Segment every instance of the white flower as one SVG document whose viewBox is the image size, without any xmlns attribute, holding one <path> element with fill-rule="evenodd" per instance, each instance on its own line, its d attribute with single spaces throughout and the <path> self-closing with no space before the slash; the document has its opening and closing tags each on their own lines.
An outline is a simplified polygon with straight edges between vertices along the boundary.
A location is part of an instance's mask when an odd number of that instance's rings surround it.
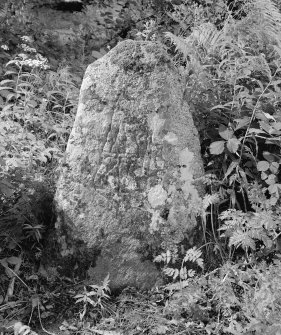
<svg viewBox="0 0 281 335">
<path fill-rule="evenodd" d="M 1 45 L 1 48 L 4 50 L 9 50 L 9 47 L 6 45 Z"/>
<path fill-rule="evenodd" d="M 31 43 L 33 42 L 32 38 L 29 36 L 22 36 L 21 38 L 24 42 Z"/>
<path fill-rule="evenodd" d="M 22 49 L 26 52 L 35 53 L 37 52 L 35 48 L 32 48 L 30 47 L 26 44 L 21 44 Z"/>
<path fill-rule="evenodd" d="M 21 53 L 17 55 L 19 56 L 17 57 L 19 57 L 23 60 L 26 60 L 28 58 L 26 54 L 22 53 Z"/>
</svg>

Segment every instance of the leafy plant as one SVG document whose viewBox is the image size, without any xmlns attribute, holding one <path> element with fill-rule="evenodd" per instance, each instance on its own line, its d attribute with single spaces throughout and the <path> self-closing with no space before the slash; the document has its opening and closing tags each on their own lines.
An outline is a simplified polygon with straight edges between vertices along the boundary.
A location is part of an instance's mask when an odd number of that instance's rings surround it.
<svg viewBox="0 0 281 335">
<path fill-rule="evenodd" d="M 2 121 L 1 126 L 1 131 L 0 144 L 3 149 L 2 158 L 5 163 L 2 173 L 12 168 L 22 167 L 27 168 L 33 168 L 38 165 L 44 165 L 49 161 L 59 159 L 65 146 L 68 135 L 71 128 L 78 96 L 78 88 L 75 84 L 73 75 L 70 75 L 67 68 L 61 69 L 56 73 L 48 70 L 47 60 L 43 57 L 33 48 L 25 43 L 31 43 L 28 37 L 23 37 L 24 43 L 20 44 L 24 52 L 18 54 L 15 58 L 6 64 L 10 68 L 5 75 L 7 79 L 2 80 L 0 84 L 0 93 L 1 97 L 0 101 L 2 109 L 1 116 Z M 47 80 L 45 84 L 42 83 Z"/>
<path fill-rule="evenodd" d="M 183 1 L 179 4 L 174 5 L 177 20 L 184 28 L 179 35 L 169 31 L 166 35 L 176 48 L 177 54 L 175 59 L 187 80 L 185 96 L 191 106 L 194 106 L 194 117 L 200 130 L 202 146 L 205 151 L 207 173 L 216 174 L 218 181 L 207 187 L 211 194 L 205 197 L 203 216 L 206 234 L 207 223 L 211 223 L 211 229 L 216 245 L 221 244 L 220 251 L 223 257 L 222 245 L 228 236 L 230 248 L 243 247 L 246 253 L 254 250 L 258 242 L 263 243 L 266 250 L 270 249 L 274 242 L 278 233 L 279 226 L 280 178 L 279 174 L 280 154 L 280 131 L 279 94 L 281 56 L 280 23 L 281 14 L 272 1 L 253 0 L 249 3 L 239 2 L 240 10 L 233 16 L 233 7 L 222 6 L 220 23 L 208 18 L 204 10 L 204 6 L 196 5 L 187 7 L 188 1 Z M 217 228 L 226 231 L 219 242 L 215 232 Z M 228 223 L 220 226 L 219 216 Z M 258 193 L 260 198 L 253 201 L 252 197 Z M 231 210 L 225 211 L 229 206 Z M 206 212 L 209 206 L 211 210 Z"/>
<path fill-rule="evenodd" d="M 174 264 L 179 260 L 179 256 L 177 251 L 172 252 L 168 249 L 166 252 L 159 255 L 153 260 L 156 262 L 164 262 L 165 266 L 163 271 L 166 276 L 172 277 L 173 280 L 179 280 L 181 283 L 183 280 L 183 285 L 187 278 L 191 278 L 195 276 L 196 273 L 194 269 L 190 268 L 188 270 L 188 263 L 194 264 L 202 269 L 204 268 L 201 250 L 194 247 L 188 250 L 187 250 L 183 258 L 182 257 L 180 268 L 174 267 L 170 267 L 169 264 Z"/>
<path fill-rule="evenodd" d="M 85 285 L 83 291 L 83 292 L 79 294 L 75 295 L 74 299 L 76 299 L 75 303 L 78 303 L 83 304 L 83 308 L 81 312 L 79 312 L 79 316 L 81 321 L 83 320 L 87 313 L 88 312 L 90 316 L 94 314 L 88 309 L 92 306 L 94 310 L 98 310 L 99 313 L 103 314 L 104 310 L 106 310 L 106 303 L 105 301 L 109 299 L 109 297 L 108 293 L 110 293 L 109 282 L 110 282 L 109 277 L 109 275 L 104 278 L 104 279 L 103 283 L 99 286 L 100 285 L 88 285 L 91 289 L 87 289 Z"/>
</svg>

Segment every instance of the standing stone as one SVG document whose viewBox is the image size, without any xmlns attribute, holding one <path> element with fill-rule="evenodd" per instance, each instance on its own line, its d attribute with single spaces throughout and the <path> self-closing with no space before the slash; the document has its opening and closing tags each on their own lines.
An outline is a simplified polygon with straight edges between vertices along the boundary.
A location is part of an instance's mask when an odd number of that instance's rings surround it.
<svg viewBox="0 0 281 335">
<path fill-rule="evenodd" d="M 197 223 L 196 216 L 201 211 L 201 197 L 202 187 L 193 183 L 194 178 L 202 176 L 203 171 L 198 134 L 188 107 L 183 98 L 185 84 L 165 51 L 159 46 L 152 42 L 126 40 L 118 45 L 102 58 L 96 61 L 88 67 L 82 84 L 78 110 L 73 129 L 67 146 L 65 161 L 57 187 L 55 199 L 58 214 L 57 227 L 63 256 L 78 253 L 92 257 L 91 279 L 99 283 L 109 272 L 111 281 L 111 287 L 115 289 L 127 286 L 146 288 L 153 286 L 159 278 L 159 272 L 152 260 L 156 253 L 186 239 L 191 245 Z"/>
</svg>

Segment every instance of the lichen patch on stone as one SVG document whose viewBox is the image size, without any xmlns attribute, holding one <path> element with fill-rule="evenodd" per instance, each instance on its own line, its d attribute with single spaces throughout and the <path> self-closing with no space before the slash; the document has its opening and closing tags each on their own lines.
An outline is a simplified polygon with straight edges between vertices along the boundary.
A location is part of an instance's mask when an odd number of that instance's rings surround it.
<svg viewBox="0 0 281 335">
<path fill-rule="evenodd" d="M 175 133 L 171 132 L 169 132 L 164 136 L 164 140 L 170 144 L 173 145 L 177 145 L 178 143 L 178 138 Z"/>
<path fill-rule="evenodd" d="M 152 234 L 160 229 L 161 225 L 164 221 L 162 217 L 160 216 L 160 212 L 156 210 L 157 211 L 153 211 L 153 212 L 150 225 L 149 228 L 149 232 Z"/>
<path fill-rule="evenodd" d="M 167 193 L 160 184 L 158 184 L 151 188 L 148 193 L 148 199 L 149 203 L 152 208 L 156 208 L 160 206 L 164 205 L 167 198 Z"/>
<path fill-rule="evenodd" d="M 160 135 L 163 128 L 166 120 L 165 119 L 160 117 L 157 113 L 152 113 L 154 114 L 149 115 L 148 122 L 149 127 L 152 132 L 152 143 L 156 144 L 157 143 L 161 143 L 162 141 L 162 139 Z"/>
</svg>

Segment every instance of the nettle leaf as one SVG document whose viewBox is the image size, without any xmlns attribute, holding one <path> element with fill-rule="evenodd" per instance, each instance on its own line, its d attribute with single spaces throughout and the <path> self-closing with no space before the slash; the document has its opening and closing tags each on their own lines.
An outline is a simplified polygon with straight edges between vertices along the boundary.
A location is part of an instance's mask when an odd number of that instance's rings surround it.
<svg viewBox="0 0 281 335">
<path fill-rule="evenodd" d="M 279 163 L 275 162 L 272 162 L 270 165 L 270 170 L 273 174 L 277 174 L 279 169 Z"/>
<path fill-rule="evenodd" d="M 272 185 L 276 183 L 276 175 L 272 174 L 270 174 L 266 180 L 265 180 L 268 185 Z"/>
<path fill-rule="evenodd" d="M 268 188 L 269 193 L 272 194 L 277 194 L 278 194 L 278 196 L 281 191 L 281 184 L 279 184 L 273 183 L 275 184 L 271 184 Z"/>
<path fill-rule="evenodd" d="M 267 119 L 271 120 L 276 122 L 275 118 L 271 115 L 269 113 L 263 112 L 263 113 Z"/>
<path fill-rule="evenodd" d="M 267 133 L 271 133 L 271 132 L 273 129 L 267 122 L 261 121 L 259 123 L 262 129 L 264 129 Z"/>
<path fill-rule="evenodd" d="M 267 151 L 264 151 L 262 154 L 264 158 L 265 159 L 269 162 L 274 162 L 277 157 L 278 160 L 278 156 L 275 155 Z"/>
<path fill-rule="evenodd" d="M 277 130 L 281 130 L 281 122 L 275 122 L 277 123 L 273 123 L 273 127 Z"/>
<path fill-rule="evenodd" d="M 104 54 L 98 51 L 94 50 L 92 52 L 92 56 L 96 58 L 97 59 L 101 58 Z"/>
<path fill-rule="evenodd" d="M 235 130 L 237 130 L 245 127 L 248 126 L 249 122 L 250 122 L 250 118 L 249 117 L 245 117 L 241 119 L 234 119 L 234 121 L 237 122 L 237 125 L 235 126 Z"/>
<path fill-rule="evenodd" d="M 259 161 L 257 165 L 257 170 L 260 171 L 267 171 L 269 169 L 270 165 L 267 161 Z"/>
<path fill-rule="evenodd" d="M 218 155 L 222 153 L 224 150 L 225 145 L 225 141 L 216 141 L 212 143 L 211 142 L 210 149 L 210 153 L 214 155 Z"/>
<path fill-rule="evenodd" d="M 273 129 L 270 133 L 270 135 L 278 136 L 281 135 L 281 131 L 277 130 L 275 130 Z"/>
<path fill-rule="evenodd" d="M 9 264 L 16 265 L 21 264 L 22 260 L 21 257 L 18 257 L 12 256 L 6 259 Z"/>
<path fill-rule="evenodd" d="M 233 137 L 234 131 L 230 128 L 227 127 L 223 125 L 220 125 L 219 129 L 219 133 L 220 135 L 223 139 L 228 140 Z"/>
<path fill-rule="evenodd" d="M 240 142 L 237 138 L 233 137 L 233 138 L 228 139 L 226 146 L 227 146 L 228 150 L 232 153 L 236 153 L 239 147 L 240 143 Z"/>
</svg>

